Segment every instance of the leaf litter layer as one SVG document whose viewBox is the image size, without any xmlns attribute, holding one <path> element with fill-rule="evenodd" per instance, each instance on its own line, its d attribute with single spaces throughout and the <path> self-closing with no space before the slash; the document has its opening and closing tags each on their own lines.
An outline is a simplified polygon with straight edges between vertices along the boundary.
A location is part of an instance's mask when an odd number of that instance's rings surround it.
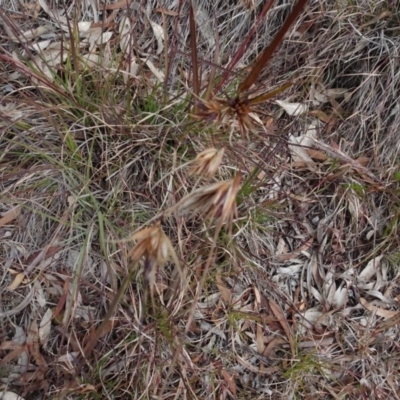
<svg viewBox="0 0 400 400">
<path fill-rule="evenodd" d="M 398 398 L 399 342 L 398 162 L 400 10 L 395 2 L 310 2 L 296 20 L 250 90 L 249 100 L 236 101 L 235 89 L 244 82 L 256 60 L 277 33 L 292 10 L 288 3 L 273 1 L 261 21 L 266 2 L 195 2 L 192 17 L 187 2 L 145 3 L 40 2 L 34 3 L 5 2 L 0 12 L 0 114 L 0 176 L 1 310 L 0 352 L 1 390 L 11 398 L 127 398 L 222 398 Z M 253 100 L 270 91 L 275 95 L 262 102 Z M 255 23 L 257 27 L 247 46 L 242 47 Z"/>
</svg>

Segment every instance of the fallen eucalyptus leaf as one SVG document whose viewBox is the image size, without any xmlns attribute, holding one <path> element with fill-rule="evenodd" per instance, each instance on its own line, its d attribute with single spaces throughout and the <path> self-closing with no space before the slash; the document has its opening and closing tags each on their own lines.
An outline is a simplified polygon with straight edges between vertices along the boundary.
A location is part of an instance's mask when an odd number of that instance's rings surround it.
<svg viewBox="0 0 400 400">
<path fill-rule="evenodd" d="M 293 103 L 285 101 L 276 100 L 276 103 L 280 106 L 286 111 L 288 115 L 293 116 L 299 116 L 305 114 L 308 110 L 308 106 L 304 104 L 295 102 L 296 103 Z"/>
</svg>

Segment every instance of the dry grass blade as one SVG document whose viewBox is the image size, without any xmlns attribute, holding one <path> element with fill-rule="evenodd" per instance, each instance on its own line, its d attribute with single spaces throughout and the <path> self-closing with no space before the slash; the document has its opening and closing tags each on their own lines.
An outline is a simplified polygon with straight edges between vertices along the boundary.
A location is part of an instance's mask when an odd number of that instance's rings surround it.
<svg viewBox="0 0 400 400">
<path fill-rule="evenodd" d="M 272 98 L 281 93 L 293 85 L 293 83 L 292 82 L 288 82 L 273 90 L 264 94 L 255 97 L 248 100 L 248 104 L 253 105 L 259 104 L 271 99 Z"/>
<path fill-rule="evenodd" d="M 196 39 L 197 35 L 195 22 L 194 15 L 193 5 L 190 0 L 190 9 L 189 7 L 190 13 L 189 15 L 190 29 L 191 57 L 192 57 L 192 68 L 193 88 L 195 96 L 194 103 L 194 113 L 197 114 L 198 108 L 198 103 L 197 99 L 200 93 L 200 87 L 198 74 L 199 70 L 197 54 L 197 43 Z"/>
<path fill-rule="evenodd" d="M 296 20 L 302 11 L 306 4 L 307 4 L 308 0 L 299 0 L 296 4 L 292 12 L 274 38 L 271 43 L 264 51 L 260 56 L 253 67 L 250 73 L 244 81 L 239 84 L 238 91 L 238 96 L 242 93 L 247 91 L 255 82 L 260 74 L 262 70 L 270 59 L 277 48 L 281 43 L 285 35 L 292 25 Z"/>
</svg>

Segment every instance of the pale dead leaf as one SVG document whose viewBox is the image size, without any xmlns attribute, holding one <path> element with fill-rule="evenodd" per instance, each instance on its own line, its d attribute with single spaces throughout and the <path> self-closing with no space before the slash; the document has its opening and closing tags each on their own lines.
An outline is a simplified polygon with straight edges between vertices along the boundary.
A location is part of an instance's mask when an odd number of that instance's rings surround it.
<svg viewBox="0 0 400 400">
<path fill-rule="evenodd" d="M 377 307 L 373 305 L 363 298 L 360 297 L 360 303 L 368 310 L 374 313 L 378 316 L 385 318 L 391 318 L 395 317 L 400 314 L 400 312 L 398 311 L 387 310 L 382 308 Z"/>
<path fill-rule="evenodd" d="M 376 274 L 378 268 L 379 268 L 381 260 L 382 260 L 383 256 L 382 255 L 377 257 L 376 257 L 368 262 L 367 266 L 362 270 L 358 277 L 358 282 L 365 283 L 369 283 L 370 279 Z"/>
<path fill-rule="evenodd" d="M 0 219 L 0 227 L 1 227 L 8 224 L 17 218 L 21 211 L 21 206 L 17 205 L 19 206 L 14 207 L 6 212 Z M 7 111 L 7 110 L 1 108 L 2 106 L 0 105 L 0 113 L 4 112 L 6 115 Z M 11 104 L 13 103 L 8 103 Z"/>
<path fill-rule="evenodd" d="M 45 307 L 47 303 L 47 301 L 45 293 L 42 286 L 38 280 L 35 280 L 34 282 L 34 286 L 36 290 L 36 300 L 39 304 L 41 307 Z"/>
<path fill-rule="evenodd" d="M 93 28 L 88 28 L 83 34 L 84 39 L 83 42 L 85 43 L 89 43 L 89 53 L 93 52 L 93 51 L 96 47 L 97 46 L 107 43 L 111 38 L 113 34 L 112 32 L 103 32 L 103 31 L 102 27 L 95 27 Z"/>
<path fill-rule="evenodd" d="M 51 18 L 58 23 L 60 23 L 66 27 L 68 26 L 67 21 L 65 17 L 62 17 L 58 11 L 59 10 L 52 10 L 48 5 L 45 0 L 38 0 L 39 3 L 45 13 L 49 15 L 50 19 Z M 64 28 L 62 25 L 61 27 L 64 29 Z"/>
<path fill-rule="evenodd" d="M 15 121 L 19 119 L 24 115 L 24 111 L 23 111 L 19 109 L 18 108 L 17 104 L 13 102 L 8 102 L 10 103 L 0 104 L 0 117 L 2 114 L 13 121 Z M 17 206 L 12 209 L 8 211 L 4 214 L 3 219 L 8 213 L 12 214 L 12 212 L 16 212 L 17 216 L 19 215 L 20 211 L 21 210 L 14 210 L 21 206 Z M 9 77 L 10 81 L 15 80 L 9 76 Z M 14 79 L 16 80 L 19 79 L 20 75 Z M 0 228 L 2 226 L 1 222 L 0 224 Z M 0 118 L 0 120 L 2 119 L 4 118 Z M 1 217 L 0 222 L 2 219 Z"/>
<path fill-rule="evenodd" d="M 25 277 L 25 274 L 23 273 L 18 273 L 15 277 L 13 281 L 7 288 L 7 290 L 13 291 L 21 284 Z"/>
<path fill-rule="evenodd" d="M 55 29 L 50 25 L 52 24 L 45 23 L 34 29 L 29 29 L 23 32 L 20 27 L 16 25 L 15 21 L 13 22 L 15 30 L 18 34 L 18 36 L 15 35 L 13 30 L 11 30 L 7 23 L 4 23 L 0 17 L 0 26 L 2 26 L 7 34 L 7 38 L 15 42 L 20 43 L 24 43 L 43 35 L 47 35 Z"/>
<path fill-rule="evenodd" d="M 17 38 L 22 42 L 29 41 L 38 37 L 46 35 L 46 36 L 51 32 L 54 30 L 50 24 L 44 24 L 35 29 L 29 29 L 26 31 L 21 33 L 21 35 Z"/>
<path fill-rule="evenodd" d="M 340 308 L 344 306 L 347 302 L 348 298 L 348 292 L 346 287 L 339 287 L 335 292 L 333 297 L 332 304 L 335 308 Z"/>
<path fill-rule="evenodd" d="M 322 312 L 318 310 L 318 307 L 314 307 L 307 310 L 303 313 L 301 315 L 302 317 L 300 321 L 302 322 L 306 322 L 309 328 L 311 328 L 313 324 L 319 320 L 319 319 L 323 314 Z"/>
<path fill-rule="evenodd" d="M 87 305 L 78 304 L 77 306 L 76 304 L 74 318 L 81 318 L 85 320 L 85 322 L 88 322 L 93 319 L 96 314 L 97 309 L 96 308 L 96 307 L 87 306 Z M 78 298 L 81 295 L 79 294 Z"/>
<path fill-rule="evenodd" d="M 114 376 L 118 373 L 122 373 L 123 370 L 126 370 L 129 361 L 127 360 L 119 360 L 119 361 L 113 363 L 108 367 L 106 368 L 102 368 L 101 373 L 102 378 L 105 378 L 110 375 L 114 375 Z"/>
<path fill-rule="evenodd" d="M 93 53 L 90 53 L 82 55 L 82 63 L 84 68 L 94 68 L 99 66 L 100 64 L 101 66 L 101 58 L 99 54 Z"/>
<path fill-rule="evenodd" d="M 343 97 L 345 102 L 349 101 L 351 97 L 351 93 L 346 89 L 342 88 L 334 88 L 330 89 L 326 89 L 324 92 L 326 96 L 330 99 L 336 99 L 341 98 Z"/>
<path fill-rule="evenodd" d="M 30 46 L 34 51 L 39 52 L 39 53 L 47 48 L 48 48 L 52 41 L 50 40 L 43 40 L 43 41 L 32 43 Z"/>
<path fill-rule="evenodd" d="M 115 72 L 117 72 L 121 74 L 125 83 L 127 84 L 131 78 L 138 78 L 138 74 L 139 66 L 136 62 L 136 59 L 133 55 L 129 62 L 126 63 L 126 65 L 125 69 L 110 69 L 110 71 Z"/>
<path fill-rule="evenodd" d="M 312 246 L 314 238 L 312 237 L 302 246 L 301 246 L 293 251 L 294 252 L 283 254 L 279 254 L 275 256 L 275 259 L 279 261 L 295 260 L 303 251 L 305 251 L 309 250 Z"/>
<path fill-rule="evenodd" d="M 326 277 L 324 287 L 323 285 L 324 292 L 324 296 L 328 304 L 332 305 L 333 303 L 334 296 L 336 291 L 336 284 L 334 280 L 333 281 L 332 273 L 328 273 Z"/>
<path fill-rule="evenodd" d="M 26 334 L 23 328 L 19 326 L 16 326 L 15 334 L 14 335 L 12 339 L 13 342 L 20 344 L 24 344 L 26 341 Z"/>
<path fill-rule="evenodd" d="M 49 307 L 43 316 L 39 326 L 39 333 L 38 331 L 40 343 L 44 346 L 42 347 L 46 348 L 47 347 L 47 343 L 50 335 L 51 329 L 51 321 L 53 317 L 53 313 L 51 309 Z"/>
<path fill-rule="evenodd" d="M 289 138 L 289 147 L 294 162 L 303 162 L 307 165 L 314 167 L 316 163 L 312 159 L 308 153 L 308 148 L 314 144 L 314 140 L 316 135 L 316 125 L 311 123 L 307 131 L 304 135 L 297 136 L 291 135 Z"/>
<path fill-rule="evenodd" d="M 119 44 L 121 49 L 123 53 L 127 53 L 127 51 L 131 50 L 131 39 L 130 37 L 132 29 L 132 26 L 130 21 L 129 18 L 123 18 L 119 26 L 119 33 L 120 37 Z"/>
<path fill-rule="evenodd" d="M 73 371 L 75 370 L 76 362 L 80 353 L 78 352 L 69 352 L 64 355 L 59 357 L 58 360 L 58 362 L 63 363 L 65 363 L 68 369 L 68 370 Z"/>
<path fill-rule="evenodd" d="M 55 52 L 59 52 L 63 51 L 64 52 L 68 52 L 71 46 L 70 45 L 68 42 L 56 41 L 51 43 L 50 43 L 48 47 L 47 46 L 46 51 L 50 53 L 51 51 Z M 47 60 L 46 56 L 46 52 L 45 51 L 43 58 Z M 48 57 L 51 58 L 51 56 Z"/>
<path fill-rule="evenodd" d="M 215 293 L 205 297 L 205 298 L 203 302 L 198 302 L 198 308 L 203 309 L 201 308 L 207 309 L 215 306 L 218 302 L 221 296 L 221 294 L 219 293 Z"/>
<path fill-rule="evenodd" d="M 61 51 L 61 49 L 53 50 L 50 46 L 44 51 L 43 51 L 38 55 L 32 58 L 32 60 L 36 68 L 43 74 L 51 81 L 53 81 L 56 73 L 55 69 L 63 63 L 68 57 L 68 51 Z M 32 81 L 37 84 L 41 84 L 41 81 L 34 77 L 32 77 Z"/>
<path fill-rule="evenodd" d="M 377 229 L 373 229 L 369 230 L 366 234 L 366 238 L 368 242 L 369 241 L 376 235 L 377 231 Z"/>
<path fill-rule="evenodd" d="M 322 92 L 318 91 L 315 91 L 313 94 L 313 100 L 314 98 L 313 104 L 316 105 L 320 104 L 321 103 L 325 103 L 329 102 L 328 96 Z"/>
<path fill-rule="evenodd" d="M 305 114 L 308 110 L 308 106 L 305 104 L 295 102 L 293 103 L 281 100 L 276 100 L 276 102 L 279 106 L 283 108 L 289 116 L 299 116 Z"/>
<path fill-rule="evenodd" d="M 24 400 L 24 398 L 20 396 L 13 392 L 7 391 L 1 391 L 0 394 L 0 400 Z"/>
<path fill-rule="evenodd" d="M 78 264 L 79 262 L 80 256 L 80 252 L 79 250 L 71 249 L 68 252 L 66 263 L 66 265 L 68 268 L 69 269 L 74 270 Z"/>
<path fill-rule="evenodd" d="M 29 364 L 29 356 L 24 345 L 26 342 L 27 337 L 25 332 L 23 328 L 18 326 L 16 326 L 15 334 L 14 335 L 12 339 L 12 343 L 15 343 L 21 346 L 20 348 L 20 352 L 15 350 L 15 354 L 18 354 L 18 360 L 17 365 L 18 365 L 20 369 L 19 373 L 24 373 L 28 370 Z M 9 356 L 12 357 L 12 355 Z"/>
<path fill-rule="evenodd" d="M 321 304 L 323 303 L 323 298 L 322 296 L 316 288 L 312 286 L 311 289 L 311 293 L 317 301 Z"/>
<path fill-rule="evenodd" d="M 130 61 L 130 62 L 127 67 L 127 71 L 130 75 L 132 77 L 138 77 L 138 74 L 139 66 L 136 62 L 134 58 Z"/>
<path fill-rule="evenodd" d="M 106 43 L 112 38 L 113 32 L 103 32 L 103 34 L 101 36 L 100 40 L 97 41 L 97 44 L 104 44 Z"/>
<path fill-rule="evenodd" d="M 154 35 L 156 39 L 157 43 L 157 49 L 156 54 L 158 55 L 162 53 L 164 48 L 163 39 L 164 41 L 164 29 L 158 24 L 150 20 L 149 20 L 152 30 L 153 28 Z"/>
<path fill-rule="evenodd" d="M 315 167 L 315 163 L 313 160 L 308 154 L 307 149 L 304 148 L 301 142 L 302 138 L 291 135 L 289 138 L 289 147 L 292 158 L 294 162 L 302 162 L 311 167 Z"/>
<path fill-rule="evenodd" d="M 396 300 L 385 296 L 380 291 L 376 290 L 370 290 L 366 293 L 370 296 L 376 297 L 378 299 L 387 304 L 394 305 L 396 304 Z"/>
<path fill-rule="evenodd" d="M 346 89 L 340 88 L 335 88 L 327 89 L 323 88 L 320 90 L 316 90 L 312 94 L 313 103 L 317 105 L 317 104 L 322 103 L 334 102 L 336 99 L 343 98 L 345 102 L 349 101 L 351 97 L 351 93 Z"/>
<path fill-rule="evenodd" d="M 288 247 L 286 242 L 281 236 L 278 241 L 278 243 L 276 251 L 276 255 L 288 254 Z"/>
<path fill-rule="evenodd" d="M 288 267 L 278 267 L 277 271 L 280 275 L 281 274 L 289 276 L 296 276 L 303 268 L 302 262 L 297 264 L 294 264 Z M 293 262 L 298 260 L 292 260 Z"/>
<path fill-rule="evenodd" d="M 211 335 L 207 344 L 207 345 L 202 347 L 202 350 L 206 353 L 210 354 L 214 351 L 215 347 L 216 337 L 215 335 Z"/>
<path fill-rule="evenodd" d="M 88 21 L 81 21 L 79 22 L 78 23 L 78 29 L 81 36 L 82 34 L 85 38 L 86 37 L 88 32 L 90 31 L 92 23 Z"/>
<path fill-rule="evenodd" d="M 81 32 L 81 35 L 85 42 L 94 43 L 101 37 L 102 33 L 103 32 L 102 27 L 98 27 L 90 28 L 90 25 L 87 29 Z"/>
<path fill-rule="evenodd" d="M 214 326 L 205 322 L 201 322 L 200 324 L 200 328 L 205 331 L 207 331 L 207 335 L 206 333 L 205 337 L 208 337 L 212 335 L 213 335 L 213 341 L 215 341 L 215 335 L 217 335 L 222 338 L 220 339 L 226 340 L 226 335 L 224 331 L 220 329 L 216 326 Z M 212 347 L 213 346 L 210 346 L 210 350 Z"/>
<path fill-rule="evenodd" d="M 140 59 L 145 63 L 146 63 L 149 68 L 156 78 L 160 83 L 163 83 L 165 79 L 165 76 L 163 72 L 155 67 L 153 63 L 148 59 Z"/>
</svg>

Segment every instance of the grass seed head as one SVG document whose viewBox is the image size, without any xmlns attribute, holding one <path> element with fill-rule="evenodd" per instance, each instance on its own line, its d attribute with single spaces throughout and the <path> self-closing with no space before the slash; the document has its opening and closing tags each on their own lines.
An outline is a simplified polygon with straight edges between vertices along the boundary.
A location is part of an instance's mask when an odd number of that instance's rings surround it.
<svg viewBox="0 0 400 400">
<path fill-rule="evenodd" d="M 160 227 L 160 223 L 155 225 L 141 230 L 132 235 L 132 240 L 136 241 L 136 245 L 132 248 L 128 254 L 130 260 L 134 263 L 138 262 L 141 258 L 145 258 L 145 263 L 150 263 L 150 265 L 162 267 L 169 261 L 172 260 L 179 267 L 179 262 L 177 256 L 170 240 Z"/>
<path fill-rule="evenodd" d="M 240 187 L 241 174 L 239 172 L 233 179 L 212 184 L 198 189 L 183 198 L 174 208 L 179 210 L 183 214 L 193 211 L 197 212 L 198 214 L 210 219 L 216 219 L 221 223 L 227 223 L 228 227 L 232 225 L 233 220 L 237 215 L 236 196 Z"/>
<path fill-rule="evenodd" d="M 193 163 L 194 164 L 190 171 L 191 176 L 195 174 L 209 178 L 214 176 L 218 170 L 222 160 L 224 153 L 224 148 L 218 150 L 214 148 L 209 148 L 198 154 Z"/>
<path fill-rule="evenodd" d="M 218 123 L 224 122 L 225 119 L 230 109 L 227 105 L 225 99 L 215 98 L 208 101 L 203 100 L 198 106 L 199 110 L 197 113 L 192 115 L 192 117 L 198 120 L 205 121 L 212 121 Z"/>
<path fill-rule="evenodd" d="M 254 130 L 254 125 L 249 114 L 253 111 L 246 100 L 237 98 L 224 100 L 224 99 L 216 97 L 210 101 L 203 101 L 199 106 L 199 111 L 193 117 L 198 120 L 208 121 L 212 121 L 217 124 L 224 123 L 231 123 L 233 122 L 237 124 L 242 135 L 244 137 L 247 132 Z"/>
<path fill-rule="evenodd" d="M 180 276 L 182 284 L 183 282 L 183 276 L 179 261 L 170 239 L 168 237 L 163 231 L 159 223 L 155 225 L 141 230 L 132 235 L 132 240 L 136 241 L 136 245 L 131 250 L 128 254 L 129 260 L 133 265 L 140 261 L 140 259 L 144 258 L 144 265 L 143 270 L 144 280 L 150 289 L 151 298 L 154 305 L 154 290 L 156 279 L 156 272 L 158 267 L 163 267 L 169 261 L 174 262 L 177 273 L 175 276 Z"/>
</svg>

